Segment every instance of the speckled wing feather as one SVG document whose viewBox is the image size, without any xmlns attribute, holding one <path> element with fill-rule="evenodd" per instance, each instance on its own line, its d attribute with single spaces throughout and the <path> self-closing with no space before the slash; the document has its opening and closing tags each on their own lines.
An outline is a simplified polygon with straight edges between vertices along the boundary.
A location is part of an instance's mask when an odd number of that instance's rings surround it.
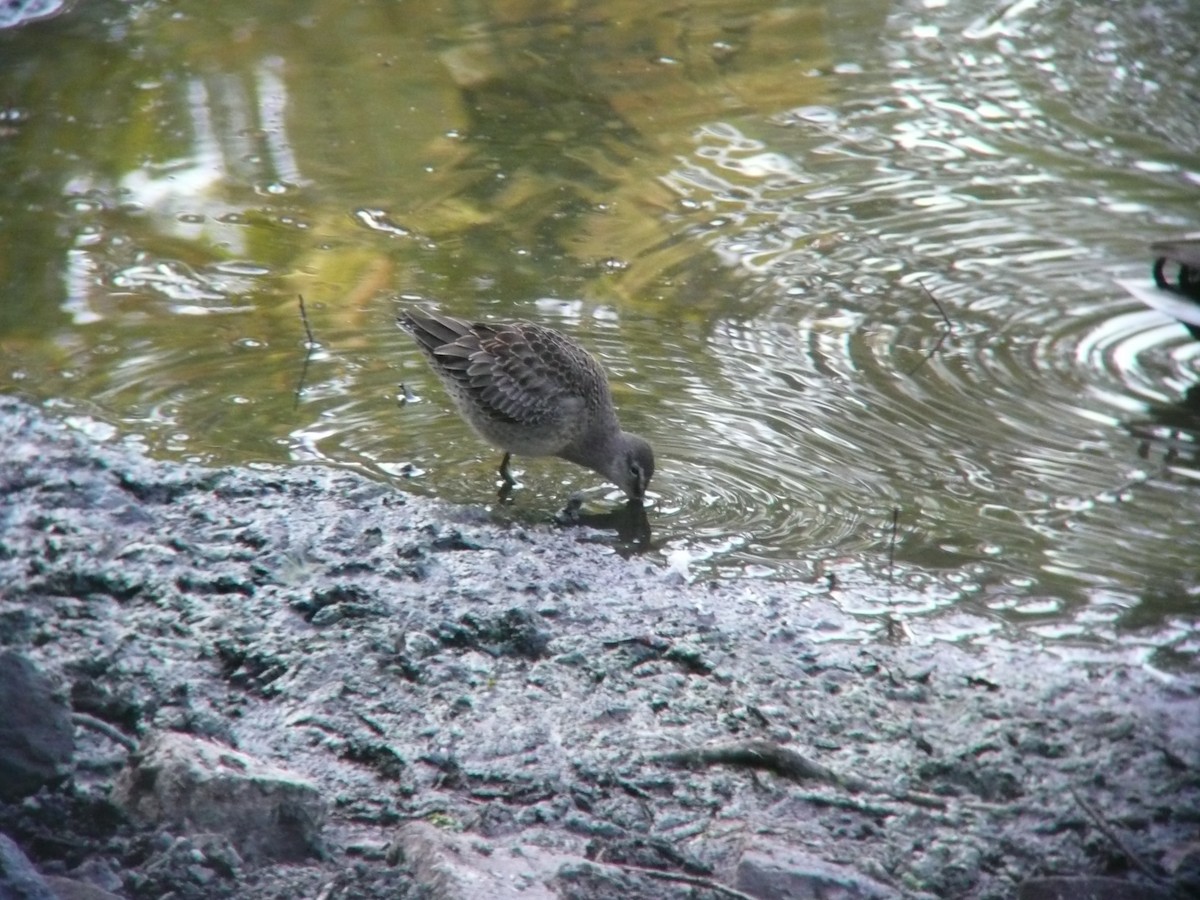
<svg viewBox="0 0 1200 900">
<path fill-rule="evenodd" d="M 473 391 L 491 408 L 524 425 L 543 426 L 568 418 L 576 419 L 585 408 L 595 409 L 607 402 L 607 380 L 604 372 L 590 354 L 552 330 L 531 323 L 518 323 L 496 329 L 490 334 L 481 336 L 481 351 L 471 357 L 468 373 Z"/>
<path fill-rule="evenodd" d="M 400 325 L 412 335 L 426 352 L 431 355 L 441 346 L 452 343 L 469 331 L 464 322 L 427 311 L 406 311 L 398 320 Z"/>
<path fill-rule="evenodd" d="M 586 407 L 605 403 L 608 399 L 606 375 L 589 353 L 550 329 L 530 323 L 499 324 L 469 323 L 425 311 L 407 313 L 401 321 L 431 358 L 436 370 L 452 390 L 460 391 L 475 408 L 497 421 L 532 427 L 547 426 L 577 415 Z"/>
</svg>

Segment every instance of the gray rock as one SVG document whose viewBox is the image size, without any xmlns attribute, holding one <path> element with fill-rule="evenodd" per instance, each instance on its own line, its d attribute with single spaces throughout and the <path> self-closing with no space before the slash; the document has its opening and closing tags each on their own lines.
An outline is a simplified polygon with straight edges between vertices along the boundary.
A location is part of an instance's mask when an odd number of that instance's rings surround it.
<svg viewBox="0 0 1200 900">
<path fill-rule="evenodd" d="M 74 734 L 67 707 L 55 698 L 49 681 L 27 658 L 13 651 L 0 652 L 0 733 L 0 798 L 14 800 L 36 792 L 42 787 L 64 777 L 74 752 Z"/>
<path fill-rule="evenodd" d="M 663 900 L 701 893 L 692 885 L 633 872 L 638 860 L 730 885 L 748 848 L 742 875 L 779 894 L 798 876 L 768 843 L 844 863 L 830 892 L 849 893 L 842 876 L 904 886 L 905 897 L 1008 898 L 1024 878 L 1049 871 L 1102 874 L 1113 859 L 1080 836 L 1081 813 L 1071 791 L 1084 771 L 1101 774 L 1086 787 L 1136 835 L 1140 853 L 1185 878 L 1200 792 L 1192 774 L 1200 742 L 1200 689 L 1192 676 L 1164 679 L 1098 647 L 1077 663 L 1014 644 L 860 643 L 864 630 L 811 586 L 754 579 L 673 587 L 576 535 L 507 523 L 493 527 L 414 495 L 397 503 L 358 500 L 369 489 L 355 475 L 305 468 L 204 472 L 136 458 L 128 445 L 91 445 L 31 408 L 0 398 L 0 638 L 53 650 L 55 664 L 75 674 L 75 705 L 95 685 L 93 710 L 107 720 L 193 734 L 207 720 L 208 735 L 317 780 L 325 797 L 338 799 L 321 834 L 328 858 L 266 867 L 245 860 L 229 836 L 115 822 L 102 784 L 125 759 L 110 742 L 81 734 L 75 757 L 83 787 L 8 805 L 2 816 L 55 838 L 38 857 L 64 874 L 128 896 L 257 900 L 439 896 L 418 884 L 411 867 L 385 865 L 378 835 L 403 816 L 430 816 L 470 832 L 438 836 L 426 864 L 493 877 L 498 861 L 552 850 L 567 855 L 549 884 L 561 897 Z M 843 774 L 938 795 L 982 790 L 973 769 L 1019 774 L 1020 802 L 985 815 L 938 814 L 874 792 L 845 799 L 835 786 L 793 786 L 732 764 L 683 771 L 651 759 L 666 750 L 700 747 L 735 736 L 743 742 L 778 741 Z M 294 603 L 325 588 L 348 603 L 352 588 L 393 610 L 317 630 Z M 1071 753 L 1024 759 L 1028 735 L 1061 742 Z M 434 551 L 452 526 L 489 550 Z M 121 884 L 94 878 L 87 859 L 120 865 Z M 429 559 L 427 579 L 419 583 L 398 567 Z M 358 537 L 374 534 L 384 543 L 364 554 Z M 922 770 L 929 760 L 964 761 L 960 767 Z M 884 600 L 866 579 L 848 588 Z M 124 560 L 121 547 L 159 548 Z M 528 890 L 544 887 L 540 862 Z"/>
<path fill-rule="evenodd" d="M 161 733 L 148 738 L 119 779 L 112 799 L 134 819 L 178 829 L 191 835 L 220 833 L 246 861 L 297 861 L 320 853 L 320 834 L 327 808 L 312 781 L 211 741 L 177 733 Z"/>
<path fill-rule="evenodd" d="M 57 15 L 65 10 L 67 6 L 66 0 L 8 0 L 0 5 L 0 29 L 12 28 Z"/>
<path fill-rule="evenodd" d="M 422 822 L 410 822 L 398 829 L 389 849 L 389 857 L 394 862 L 402 860 L 411 868 L 419 882 L 440 900 L 471 900 L 485 897 L 494 900 L 554 900 L 561 895 L 548 885 L 564 863 L 582 861 L 577 857 L 554 852 L 523 841 L 516 843 L 483 842 L 441 830 Z"/>
<path fill-rule="evenodd" d="M 94 888 L 112 894 L 121 894 L 126 887 L 119 873 L 120 863 L 117 857 L 93 857 L 84 860 L 81 864 L 59 876 L 44 875 L 45 880 L 60 895 L 73 889 L 70 885 L 61 885 L 54 880 L 57 876 L 62 881 L 72 882 L 77 885 L 82 884 L 86 888 Z"/>
<path fill-rule="evenodd" d="M 58 900 L 122 900 L 119 896 L 89 883 L 61 876 L 47 876 L 43 878 Z"/>
<path fill-rule="evenodd" d="M 4 834 L 0 834 L 0 897 L 4 900 L 57 900 L 56 896 L 21 850 L 19 846 Z"/>
<path fill-rule="evenodd" d="M 737 866 L 735 888 L 761 900 L 853 900 L 863 897 L 872 900 L 888 900 L 902 896 L 896 890 L 873 880 L 852 869 L 828 862 L 786 846 L 761 841 L 743 854 Z"/>
<path fill-rule="evenodd" d="M 1028 879 L 1019 886 L 1018 900 L 1168 900 L 1170 893 L 1165 889 L 1114 878 L 1081 876 L 1077 877 L 1051 877 Z"/>
</svg>

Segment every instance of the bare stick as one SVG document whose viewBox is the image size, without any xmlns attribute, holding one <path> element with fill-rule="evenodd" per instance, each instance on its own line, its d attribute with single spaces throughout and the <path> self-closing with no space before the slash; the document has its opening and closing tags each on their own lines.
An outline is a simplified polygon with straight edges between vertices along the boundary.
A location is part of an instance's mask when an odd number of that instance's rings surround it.
<svg viewBox="0 0 1200 900">
<path fill-rule="evenodd" d="M 313 350 L 317 345 L 309 323 L 304 300 L 302 295 L 298 295 L 300 316 L 307 336 L 306 351 L 300 375 L 294 393 L 294 403 L 293 410 L 298 409 L 307 371 Z"/>
<path fill-rule="evenodd" d="M 107 722 L 85 713 L 73 712 L 71 716 L 72 723 L 84 727 L 101 734 L 132 752 L 137 750 L 138 744 L 136 740 L 128 736 Z"/>
<path fill-rule="evenodd" d="M 1135 852 L 1124 841 L 1104 820 L 1096 809 L 1089 803 L 1072 787 L 1071 792 L 1076 802 L 1105 836 L 1141 871 L 1156 882 L 1162 883 L 1162 876 L 1155 871 Z"/>
<path fill-rule="evenodd" d="M 933 303 L 941 315 L 946 326 L 946 333 L 949 334 L 953 332 L 953 324 L 935 295 L 930 291 L 921 279 L 917 279 L 918 283 L 929 298 Z"/>
<path fill-rule="evenodd" d="M 898 526 L 899 508 L 893 506 L 892 515 L 892 522 L 889 546 L 889 583 L 894 582 L 894 566 L 895 550 Z"/>
<path fill-rule="evenodd" d="M 650 757 L 651 761 L 681 766 L 694 767 L 725 764 L 769 771 L 797 783 L 812 780 L 821 781 L 855 793 L 864 792 L 878 793 L 899 800 L 928 808 L 942 810 L 946 809 L 946 802 L 938 797 L 907 791 L 894 791 L 875 785 L 859 777 L 841 775 L 808 759 L 795 751 L 766 740 L 744 742 L 656 754 Z"/>
<path fill-rule="evenodd" d="M 663 753 L 650 757 L 653 761 L 688 767 L 695 767 L 726 764 L 771 771 L 791 781 L 816 780 L 839 786 L 846 786 L 837 774 L 793 751 L 768 741 L 749 741 L 746 742 Z"/>
<path fill-rule="evenodd" d="M 683 874 L 647 868 L 629 864 L 604 861 L 589 861 L 594 865 L 600 865 L 607 866 L 659 880 L 675 882 L 704 888 L 740 900 L 756 900 L 753 896 L 742 892 L 709 879 Z"/>
<path fill-rule="evenodd" d="M 300 316 L 307 336 L 307 342 L 311 345 L 316 343 L 308 320 L 305 303 L 303 296 L 298 294 Z"/>
<path fill-rule="evenodd" d="M 1113 494 L 1119 499 L 1121 494 L 1168 474 L 1172 462 L 1168 460 L 1153 471 L 1148 473 L 1135 475 L 1123 481 L 1116 486 L 1093 493 L 1088 499 L 1094 501 L 1106 494 Z M 1079 509 L 1070 509 L 1049 513 L 1044 517 L 1043 521 L 1064 523 L 1078 517 L 1086 511 L 1086 507 Z"/>
<path fill-rule="evenodd" d="M 936 297 L 926 286 L 922 280 L 918 279 L 918 284 L 933 303 L 941 316 L 946 327 L 935 343 L 926 354 L 906 375 L 911 375 L 938 352 L 947 338 L 953 334 L 953 325 L 941 304 Z"/>
</svg>

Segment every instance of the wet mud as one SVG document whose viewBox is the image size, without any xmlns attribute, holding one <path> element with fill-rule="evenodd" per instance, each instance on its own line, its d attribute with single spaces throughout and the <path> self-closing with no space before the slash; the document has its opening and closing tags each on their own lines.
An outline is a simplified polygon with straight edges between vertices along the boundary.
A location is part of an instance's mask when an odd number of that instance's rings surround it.
<svg viewBox="0 0 1200 900">
<path fill-rule="evenodd" d="M 606 547 L 604 534 L 576 524 L 494 525 L 485 511 L 417 498 L 349 472 L 313 467 L 213 469 L 156 461 L 114 440 L 101 442 L 21 400 L 0 399 L 0 652 L 28 681 L 0 717 L 0 751 L 36 734 L 0 764 L 8 783 L 0 794 L 1 872 L 29 864 L 22 896 L 158 898 L 651 897 L 1055 897 L 1082 887 L 1135 897 L 1200 896 L 1200 697 L 1194 680 L 1153 671 L 1112 650 L 993 641 L 983 647 L 922 639 L 919 621 L 904 630 L 851 615 L 856 595 L 881 596 L 889 585 L 854 568 L 821 583 L 699 582 Z M 17 715 L 24 696 L 46 715 Z"/>
</svg>

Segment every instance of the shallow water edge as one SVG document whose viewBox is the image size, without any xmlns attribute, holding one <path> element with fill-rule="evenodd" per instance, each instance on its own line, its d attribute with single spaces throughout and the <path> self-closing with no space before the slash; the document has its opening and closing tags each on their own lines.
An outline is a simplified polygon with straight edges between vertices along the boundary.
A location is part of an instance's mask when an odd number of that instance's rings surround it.
<svg viewBox="0 0 1200 900">
<path fill-rule="evenodd" d="M 1045 649 L 999 640 L 967 647 L 853 615 L 854 586 L 767 583 L 750 579 L 691 584 L 669 570 L 622 559 L 584 530 L 495 525 L 473 510 L 402 494 L 351 473 L 318 467 L 206 468 L 151 460 L 127 447 L 97 442 L 23 402 L 0 399 L 0 647 L 23 656 L 60 686 L 58 702 L 110 729 L 78 728 L 65 770 L 28 799 L 0 803 L 0 826 L 44 874 L 86 881 L 102 868 L 113 897 L 272 897 L 455 897 L 516 859 L 517 877 L 549 898 L 718 896 L 718 885 L 765 899 L 804 886 L 852 885 L 858 896 L 1009 897 L 1048 876 L 1113 877 L 1147 897 L 1195 889 L 1189 845 L 1200 806 L 1200 683 L 1155 673 L 1116 651 Z M 237 751 L 307 783 L 325 815 L 309 851 L 285 863 L 257 858 L 234 828 L 197 835 L 168 815 L 148 819 L 123 803 L 118 786 L 168 734 Z M 454 858 L 451 881 L 432 883 L 429 871 Z"/>
</svg>

